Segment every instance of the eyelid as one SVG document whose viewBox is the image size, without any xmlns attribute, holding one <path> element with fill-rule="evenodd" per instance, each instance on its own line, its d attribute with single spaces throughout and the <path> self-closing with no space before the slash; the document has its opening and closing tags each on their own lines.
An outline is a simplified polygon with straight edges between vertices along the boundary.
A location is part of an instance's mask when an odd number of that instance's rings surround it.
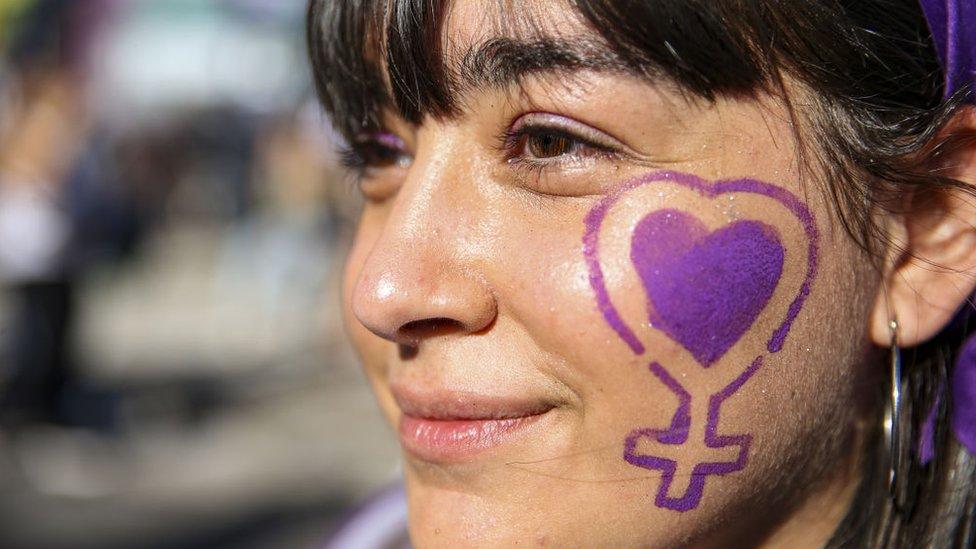
<svg viewBox="0 0 976 549">
<path fill-rule="evenodd" d="M 398 135 L 386 130 L 382 130 L 374 132 L 369 132 L 358 134 L 353 140 L 354 145 L 362 145 L 377 144 L 402 151 L 406 151 L 406 144 Z"/>
</svg>

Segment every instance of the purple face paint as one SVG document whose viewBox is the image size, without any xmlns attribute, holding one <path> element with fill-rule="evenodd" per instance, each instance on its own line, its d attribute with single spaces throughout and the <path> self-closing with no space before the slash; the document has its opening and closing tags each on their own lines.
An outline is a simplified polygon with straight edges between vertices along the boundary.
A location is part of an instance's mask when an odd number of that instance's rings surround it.
<svg viewBox="0 0 976 549">
<path fill-rule="evenodd" d="M 638 177 L 623 185 L 592 208 L 584 220 L 583 252 L 588 266 L 590 283 L 596 295 L 597 305 L 607 322 L 636 355 L 644 354 L 644 348 L 631 329 L 622 319 L 610 299 L 605 284 L 599 254 L 599 233 L 604 219 L 612 206 L 628 193 L 639 187 L 661 183 L 683 186 L 694 190 L 706 198 L 713 198 L 720 195 L 738 193 L 762 195 L 778 202 L 792 212 L 801 223 L 808 238 L 808 268 L 803 284 L 791 303 L 785 319 L 771 335 L 767 345 L 768 351 L 774 353 L 780 350 L 796 317 L 808 295 L 817 270 L 819 234 L 810 211 L 795 195 L 780 187 L 756 180 L 748 179 L 724 180 L 710 183 L 694 175 L 675 171 L 661 171 Z"/>
<path fill-rule="evenodd" d="M 662 210 L 647 215 L 637 224 L 631 244 L 631 258 L 648 297 L 651 328 L 659 330 L 688 350 L 703 368 L 709 368 L 740 340 L 771 299 L 782 273 L 785 251 L 773 227 L 757 221 L 738 221 L 711 233 L 692 215 L 676 210 Z M 725 475 L 745 468 L 752 435 L 719 435 L 717 431 L 722 403 L 734 395 L 761 368 L 762 354 L 717 393 L 697 396 L 697 387 L 685 387 L 658 362 L 651 362 L 650 372 L 678 397 L 679 404 L 668 429 L 643 428 L 632 431 L 624 443 L 624 459 L 635 466 L 661 471 L 663 478 L 654 503 L 659 507 L 684 512 L 698 507 L 708 475 Z M 736 193 L 760 195 L 779 202 L 799 220 L 808 239 L 807 270 L 803 283 L 791 302 L 783 321 L 771 333 L 765 349 L 770 353 L 779 352 L 809 293 L 817 271 L 819 235 L 811 212 L 796 196 L 777 186 L 751 179 L 728 180 L 711 183 L 690 174 L 663 170 L 634 179 L 596 205 L 586 216 L 583 249 L 598 307 L 607 323 L 637 356 L 646 350 L 611 302 L 600 265 L 599 236 L 602 223 L 612 206 L 629 192 L 645 185 L 663 183 L 687 187 L 707 198 Z M 691 403 L 695 397 L 708 398 L 708 413 L 702 433 L 706 447 L 724 455 L 719 449 L 738 448 L 734 460 L 716 459 L 695 464 L 687 478 L 687 486 L 675 496 L 671 491 L 680 463 L 657 455 L 637 453 L 638 443 L 677 446 L 687 443 L 692 424 Z"/>
<path fill-rule="evenodd" d="M 689 351 L 704 368 L 710 366 L 728 350 L 750 327 L 771 298 L 781 275 L 785 252 L 773 228 L 757 221 L 739 221 L 709 234 L 704 225 L 689 214 L 675 210 L 662 210 L 648 215 L 640 221 L 633 235 L 631 257 L 648 295 L 651 325 L 662 331 Z"/>
<path fill-rule="evenodd" d="M 952 397 L 951 404 L 951 425 L 957 440 L 967 448 L 971 453 L 976 454 L 976 334 L 966 341 L 956 361 L 950 384 Z"/>
<path fill-rule="evenodd" d="M 729 447 L 738 448 L 737 457 L 732 461 L 709 461 L 695 464 L 689 476 L 685 490 L 678 496 L 669 495 L 680 463 L 675 460 L 649 454 L 641 454 L 636 451 L 640 440 L 648 437 L 661 444 L 680 445 L 686 443 L 691 420 L 690 413 L 691 397 L 658 363 L 653 363 L 651 367 L 653 373 L 664 381 L 663 375 L 671 381 L 664 383 L 679 396 L 679 407 L 673 418 L 671 427 L 667 430 L 649 429 L 638 429 L 631 432 L 625 441 L 624 458 L 628 463 L 642 468 L 662 471 L 662 481 L 655 499 L 655 505 L 662 508 L 683 512 L 696 508 L 701 500 L 707 475 L 723 475 L 742 470 L 746 464 L 752 436 L 747 434 L 731 435 L 717 435 L 721 405 L 744 385 L 762 365 L 762 357 L 757 357 L 747 369 L 728 385 L 710 397 L 704 436 L 706 447 L 716 450 Z"/>
</svg>

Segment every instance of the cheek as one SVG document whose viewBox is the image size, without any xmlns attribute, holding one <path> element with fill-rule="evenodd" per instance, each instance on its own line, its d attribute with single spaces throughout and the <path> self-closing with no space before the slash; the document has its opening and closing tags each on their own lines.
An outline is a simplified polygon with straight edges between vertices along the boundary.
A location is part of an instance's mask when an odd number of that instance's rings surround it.
<svg viewBox="0 0 976 549">
<path fill-rule="evenodd" d="M 864 326 L 863 288 L 837 281 L 857 279 L 844 269 L 855 262 L 846 244 L 822 241 L 811 209 L 783 189 L 759 182 L 709 182 L 683 175 L 628 189 L 614 202 L 606 199 L 599 223 L 540 237 L 533 258 L 523 264 L 519 279 L 533 280 L 532 273 L 544 273 L 538 285 L 509 300 L 538 344 L 559 357 L 557 376 L 580 396 L 582 437 L 590 447 L 605 445 L 625 455 L 615 464 L 652 470 L 662 479 L 654 489 L 656 507 L 681 512 L 715 505 L 721 497 L 709 502 L 707 486 L 724 485 L 733 476 L 756 483 L 760 490 L 774 490 L 785 481 L 783 462 L 799 463 L 815 454 L 809 443 L 817 440 L 836 454 L 845 440 L 839 433 L 853 424 L 848 403 L 856 383 L 855 368 L 863 356 L 863 334 L 828 330 L 828 326 Z"/>
<path fill-rule="evenodd" d="M 506 225 L 498 239 L 508 243 L 492 261 L 489 276 L 501 307 L 500 322 L 514 321 L 532 344 L 551 359 L 538 362 L 548 365 L 549 373 L 581 395 L 605 390 L 617 385 L 624 386 L 629 373 L 639 376 L 639 370 L 629 367 L 640 363 L 637 359 L 606 325 L 594 296 L 582 247 L 582 221 L 586 209 L 520 216 L 518 223 Z"/>
</svg>

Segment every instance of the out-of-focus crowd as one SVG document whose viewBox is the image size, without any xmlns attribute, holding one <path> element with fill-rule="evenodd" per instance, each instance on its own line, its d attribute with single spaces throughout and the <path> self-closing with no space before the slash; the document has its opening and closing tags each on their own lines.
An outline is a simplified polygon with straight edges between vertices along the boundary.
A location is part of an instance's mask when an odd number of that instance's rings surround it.
<svg viewBox="0 0 976 549">
<path fill-rule="evenodd" d="M 346 175 L 335 166 L 333 134 L 315 102 L 303 48 L 304 0 L 0 0 L 0 547 L 305 547 L 321 541 L 349 505 L 395 478 L 396 449 L 343 337 L 338 303 L 338 272 L 359 204 Z"/>
</svg>

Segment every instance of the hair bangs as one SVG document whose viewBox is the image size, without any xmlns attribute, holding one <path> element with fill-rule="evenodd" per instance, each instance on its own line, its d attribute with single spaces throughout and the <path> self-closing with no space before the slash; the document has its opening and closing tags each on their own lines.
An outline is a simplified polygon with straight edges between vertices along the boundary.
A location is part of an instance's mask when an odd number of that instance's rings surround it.
<svg viewBox="0 0 976 549">
<path fill-rule="evenodd" d="M 392 109 L 409 122 L 418 123 L 424 115 L 447 116 L 458 113 L 462 87 L 457 69 L 448 67 L 441 33 L 451 0 L 345 0 L 341 2 L 310 1 L 307 34 L 317 93 L 336 126 L 347 138 L 370 128 L 379 127 L 382 109 Z M 591 31 L 594 38 L 636 74 L 652 78 L 664 77 L 700 97 L 711 99 L 720 94 L 752 92 L 772 75 L 771 54 L 755 45 L 767 41 L 761 21 L 761 5 L 730 0 L 619 2 L 572 0 L 567 2 Z M 539 45 L 548 37 L 532 13 L 532 7 L 503 0 L 496 0 L 499 34 L 528 36 Z"/>
<path fill-rule="evenodd" d="M 865 7 L 853 0 L 755 2 L 740 0 L 563 0 L 590 32 L 586 37 L 568 37 L 579 42 L 590 42 L 606 52 L 605 58 L 652 82 L 667 81 L 695 96 L 710 100 L 723 96 L 747 96 L 763 91 L 786 95 L 782 74 L 820 93 L 824 106 L 859 100 L 875 106 L 871 116 L 903 118 L 906 105 L 940 105 L 938 78 L 918 79 L 919 74 L 937 75 L 939 71 L 918 5 L 878 0 Z M 382 126 L 382 112 L 391 110 L 410 123 L 418 124 L 426 114 L 435 117 L 457 115 L 472 65 L 465 63 L 465 52 L 447 51 L 441 34 L 453 0 L 310 0 L 307 35 L 317 93 L 335 125 L 347 139 Z M 559 30 L 544 28 L 545 16 L 535 3 L 496 0 L 484 3 L 494 32 L 483 37 L 489 42 L 496 38 L 516 37 L 507 44 L 508 49 L 521 53 L 527 65 L 554 53 L 546 44 Z M 895 73 L 886 65 L 896 58 L 911 69 Z M 878 17 L 878 9 L 885 9 L 885 17 Z"/>
<path fill-rule="evenodd" d="M 306 34 L 316 92 L 336 127 L 348 140 L 362 132 L 381 127 L 383 110 L 394 109 L 410 121 L 417 122 L 424 111 L 450 111 L 453 104 L 440 59 L 440 21 L 444 16 L 445 0 L 414 1 L 410 0 L 344 0 L 340 2 L 326 2 L 313 0 L 309 3 Z"/>
</svg>

